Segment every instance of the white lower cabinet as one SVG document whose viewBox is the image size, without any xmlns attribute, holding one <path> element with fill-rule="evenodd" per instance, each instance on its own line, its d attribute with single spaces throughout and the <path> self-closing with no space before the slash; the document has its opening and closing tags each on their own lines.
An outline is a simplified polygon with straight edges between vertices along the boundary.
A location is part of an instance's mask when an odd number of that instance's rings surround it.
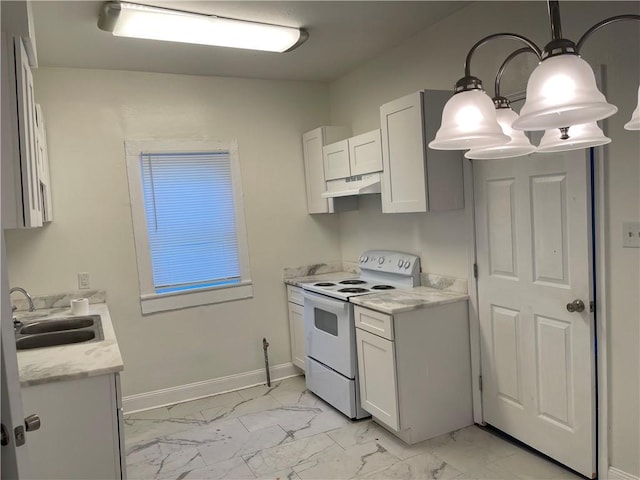
<svg viewBox="0 0 640 480">
<path fill-rule="evenodd" d="M 358 306 L 354 308 L 356 332 L 361 403 L 362 407 L 371 413 L 375 421 L 385 427 L 407 443 L 412 444 L 473 424 L 471 383 L 471 369 L 467 301 L 440 305 L 389 315 Z"/>
<path fill-rule="evenodd" d="M 305 340 L 304 321 L 303 316 L 304 312 L 302 288 L 287 285 L 288 305 L 288 316 L 289 320 L 292 363 L 296 366 L 304 371 L 306 359 L 305 346 Z"/>
<path fill-rule="evenodd" d="M 121 396 L 118 373 L 98 376 L 48 383 L 21 388 L 24 415 L 37 414 L 42 422 L 39 430 L 25 433 L 32 479 L 126 479 L 125 465 L 124 438 L 121 409 Z"/>
<path fill-rule="evenodd" d="M 399 420 L 397 394 L 397 380 L 395 366 L 395 359 L 394 342 L 377 336 L 357 328 L 356 333 L 359 368 L 359 377 L 361 393 L 361 406 L 375 417 L 394 430 L 399 430 Z"/>
</svg>

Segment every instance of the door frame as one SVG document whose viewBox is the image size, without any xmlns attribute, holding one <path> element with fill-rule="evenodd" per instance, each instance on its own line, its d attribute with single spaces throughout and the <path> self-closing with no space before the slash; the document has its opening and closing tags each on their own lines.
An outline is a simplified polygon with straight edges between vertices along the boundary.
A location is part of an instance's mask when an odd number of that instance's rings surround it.
<svg viewBox="0 0 640 480">
<path fill-rule="evenodd" d="M 598 478 L 607 478 L 609 468 L 608 407 L 608 327 L 607 287 L 606 240 L 607 224 L 605 207 L 607 150 L 602 147 L 591 148 L 593 159 L 593 174 L 592 185 L 593 209 L 592 213 L 593 235 L 594 270 L 596 277 L 594 301 L 596 305 L 594 318 L 596 323 L 595 328 L 597 351 L 595 360 L 596 378 L 596 451 Z M 473 408 L 474 423 L 485 425 L 483 413 L 482 394 L 480 387 L 480 376 L 482 371 L 480 339 L 480 324 L 478 312 L 478 286 L 474 270 L 477 260 L 475 225 L 475 206 L 473 165 L 471 160 L 464 159 L 463 169 L 464 177 L 465 217 L 467 227 L 468 243 L 469 315 Z M 527 161 L 527 157 L 522 157 L 519 161 Z"/>
</svg>

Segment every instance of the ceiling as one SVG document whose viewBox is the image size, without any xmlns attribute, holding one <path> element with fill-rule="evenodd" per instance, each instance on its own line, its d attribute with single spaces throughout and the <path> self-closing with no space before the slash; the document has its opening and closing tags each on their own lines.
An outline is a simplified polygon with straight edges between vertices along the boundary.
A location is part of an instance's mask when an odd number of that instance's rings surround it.
<svg viewBox="0 0 640 480">
<path fill-rule="evenodd" d="M 397 45 L 421 30 L 469 4 L 465 1 L 206 1 L 202 0 L 164 1 L 145 0 L 140 3 L 229 17 L 305 28 L 309 33 L 308 41 L 295 50 L 284 54 L 116 37 L 99 29 L 96 24 L 102 1 L 32 1 L 39 66 L 129 70 L 184 74 L 313 81 L 333 81 L 362 63 Z"/>
</svg>

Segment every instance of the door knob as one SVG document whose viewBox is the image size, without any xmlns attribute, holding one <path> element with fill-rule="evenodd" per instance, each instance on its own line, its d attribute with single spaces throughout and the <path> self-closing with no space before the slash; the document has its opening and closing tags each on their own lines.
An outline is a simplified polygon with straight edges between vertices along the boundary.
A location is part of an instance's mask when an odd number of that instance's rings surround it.
<svg viewBox="0 0 640 480">
<path fill-rule="evenodd" d="M 585 309 L 585 305 L 583 301 L 579 299 L 577 299 L 572 302 L 568 303 L 566 306 L 567 311 L 572 312 L 583 312 Z"/>
<path fill-rule="evenodd" d="M 25 418 L 25 428 L 27 432 L 38 430 L 41 426 L 41 422 L 40 417 L 36 414 L 31 414 Z"/>
</svg>

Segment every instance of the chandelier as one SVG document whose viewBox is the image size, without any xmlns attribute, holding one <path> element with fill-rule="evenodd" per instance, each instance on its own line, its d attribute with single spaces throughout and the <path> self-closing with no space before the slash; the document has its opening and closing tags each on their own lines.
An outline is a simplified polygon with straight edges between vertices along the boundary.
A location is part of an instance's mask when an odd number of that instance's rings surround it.
<svg viewBox="0 0 640 480">
<path fill-rule="evenodd" d="M 559 2 L 547 0 L 552 36 L 552 40 L 542 49 L 526 37 L 513 33 L 497 33 L 482 38 L 468 52 L 465 62 L 465 76 L 455 83 L 454 94 L 444 106 L 441 125 L 429 147 L 438 150 L 468 150 L 464 157 L 475 159 L 510 158 L 537 152 L 554 152 L 579 149 L 610 143 L 596 123 L 617 113 L 617 107 L 609 103 L 598 89 L 592 67 L 578 55 L 584 43 L 596 30 L 622 20 L 640 20 L 640 15 L 628 14 L 613 16 L 598 22 L 586 31 L 577 43 L 562 37 Z M 485 92 L 480 79 L 471 75 L 471 60 L 474 52 L 481 46 L 497 38 L 516 39 L 527 46 L 510 54 L 499 69 L 495 81 L 495 98 L 490 98 Z M 539 63 L 530 76 L 527 85 L 525 103 L 518 114 L 511 109 L 509 100 L 500 95 L 500 80 L 508 63 L 521 53 L 532 53 L 538 57 Z M 638 105 L 624 128 L 628 130 L 640 130 L 640 86 L 638 92 Z M 545 131 L 539 147 L 533 146 L 523 131 Z"/>
</svg>

